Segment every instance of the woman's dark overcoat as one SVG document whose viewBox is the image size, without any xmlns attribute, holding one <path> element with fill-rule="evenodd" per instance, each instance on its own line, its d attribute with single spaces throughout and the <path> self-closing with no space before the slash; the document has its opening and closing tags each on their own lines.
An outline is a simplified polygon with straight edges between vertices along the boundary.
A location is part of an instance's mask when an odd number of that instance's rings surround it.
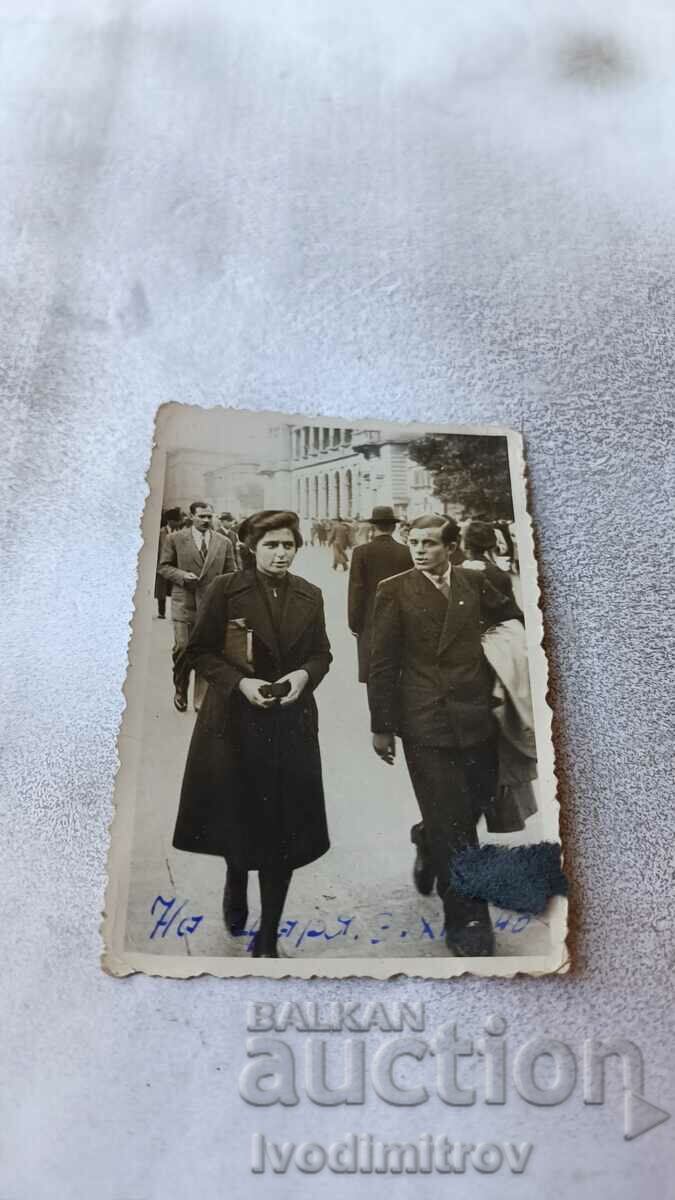
<svg viewBox="0 0 675 1200">
<path fill-rule="evenodd" d="M 173 843 L 177 849 L 224 856 L 230 865 L 241 869 L 293 869 L 318 859 L 329 848 L 318 738 L 318 714 L 313 692 L 329 669 L 332 658 L 325 628 L 322 594 L 318 588 L 298 576 L 289 575 L 284 608 L 277 635 L 264 593 L 253 569 L 217 577 L 210 586 L 187 647 L 176 670 L 193 669 L 210 684 L 197 717 L 186 764 Z M 245 620 L 253 635 L 253 677 L 272 682 L 293 670 L 306 669 L 310 678 L 297 702 L 264 710 L 252 706 L 237 687 L 244 673 L 226 661 L 223 651 L 228 621 Z"/>
</svg>

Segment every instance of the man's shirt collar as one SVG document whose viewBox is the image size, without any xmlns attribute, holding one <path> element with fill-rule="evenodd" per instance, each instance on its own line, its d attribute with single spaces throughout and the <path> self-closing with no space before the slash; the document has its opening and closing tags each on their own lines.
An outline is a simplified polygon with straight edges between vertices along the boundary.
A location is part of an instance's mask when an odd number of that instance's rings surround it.
<svg viewBox="0 0 675 1200">
<path fill-rule="evenodd" d="M 207 528 L 203 534 L 193 524 L 192 529 L 192 534 L 194 542 L 198 549 L 201 547 L 203 535 L 206 539 L 206 545 L 209 546 L 212 529 Z"/>
<path fill-rule="evenodd" d="M 452 564 L 449 563 L 446 571 L 442 576 L 438 576 L 426 571 L 421 572 L 433 583 L 436 588 L 440 590 L 442 584 L 445 583 L 449 589 L 452 569 Z"/>
</svg>

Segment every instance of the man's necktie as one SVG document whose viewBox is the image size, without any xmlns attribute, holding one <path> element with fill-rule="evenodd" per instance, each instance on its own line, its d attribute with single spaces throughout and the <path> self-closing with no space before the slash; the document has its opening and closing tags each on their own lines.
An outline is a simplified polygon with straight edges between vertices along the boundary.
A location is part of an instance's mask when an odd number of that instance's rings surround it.
<svg viewBox="0 0 675 1200">
<path fill-rule="evenodd" d="M 446 600 L 449 600 L 450 594 L 450 589 L 448 581 L 444 579 L 437 585 L 438 589 L 442 594 Z"/>
<path fill-rule="evenodd" d="M 208 549 L 205 534 L 203 534 L 199 552 L 201 557 L 202 563 L 206 560 Z"/>
</svg>

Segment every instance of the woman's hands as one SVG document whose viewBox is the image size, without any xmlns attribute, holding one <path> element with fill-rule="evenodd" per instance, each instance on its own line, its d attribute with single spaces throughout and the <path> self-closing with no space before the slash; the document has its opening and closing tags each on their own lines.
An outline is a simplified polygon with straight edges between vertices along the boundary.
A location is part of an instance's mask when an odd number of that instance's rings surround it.
<svg viewBox="0 0 675 1200">
<path fill-rule="evenodd" d="M 286 681 L 290 682 L 290 690 L 283 698 L 271 697 L 266 697 L 260 694 L 260 689 L 268 685 L 268 681 L 243 677 L 239 683 L 239 690 L 253 706 L 264 709 L 273 707 L 277 705 L 286 706 L 296 702 L 302 693 L 309 680 L 309 674 L 305 669 L 299 669 L 281 677 L 276 683 L 282 683 Z"/>
<path fill-rule="evenodd" d="M 260 694 L 260 688 L 267 685 L 266 680 L 244 677 L 239 681 L 239 689 L 249 703 L 256 707 L 265 709 L 274 706 L 276 702 L 274 697 L 267 698 Z"/>
<path fill-rule="evenodd" d="M 281 677 L 282 678 L 276 682 L 280 683 L 288 680 L 291 685 L 291 689 L 289 693 L 280 700 L 280 706 L 284 707 L 296 702 L 299 698 L 309 680 L 309 673 L 304 669 L 299 669 Z"/>
</svg>

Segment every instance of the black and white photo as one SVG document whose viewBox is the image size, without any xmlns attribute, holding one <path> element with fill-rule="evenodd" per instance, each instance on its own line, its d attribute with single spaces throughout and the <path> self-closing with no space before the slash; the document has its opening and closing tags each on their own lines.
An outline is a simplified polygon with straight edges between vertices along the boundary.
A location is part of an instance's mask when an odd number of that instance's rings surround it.
<svg viewBox="0 0 675 1200">
<path fill-rule="evenodd" d="M 527 908 L 537 850 L 558 850 L 559 833 L 541 621 L 520 437 L 509 430 L 435 428 L 169 405 L 159 412 L 149 482 L 122 734 L 105 924 L 106 969 L 117 975 L 139 970 L 160 974 L 387 975 L 400 971 L 421 975 L 544 973 L 565 968 L 565 899 L 561 892 Z M 506 850 L 531 847 L 530 857 L 507 855 L 516 866 L 516 891 L 465 883 L 486 848 L 503 863 Z M 518 869 L 525 882 L 518 902 Z"/>
</svg>

